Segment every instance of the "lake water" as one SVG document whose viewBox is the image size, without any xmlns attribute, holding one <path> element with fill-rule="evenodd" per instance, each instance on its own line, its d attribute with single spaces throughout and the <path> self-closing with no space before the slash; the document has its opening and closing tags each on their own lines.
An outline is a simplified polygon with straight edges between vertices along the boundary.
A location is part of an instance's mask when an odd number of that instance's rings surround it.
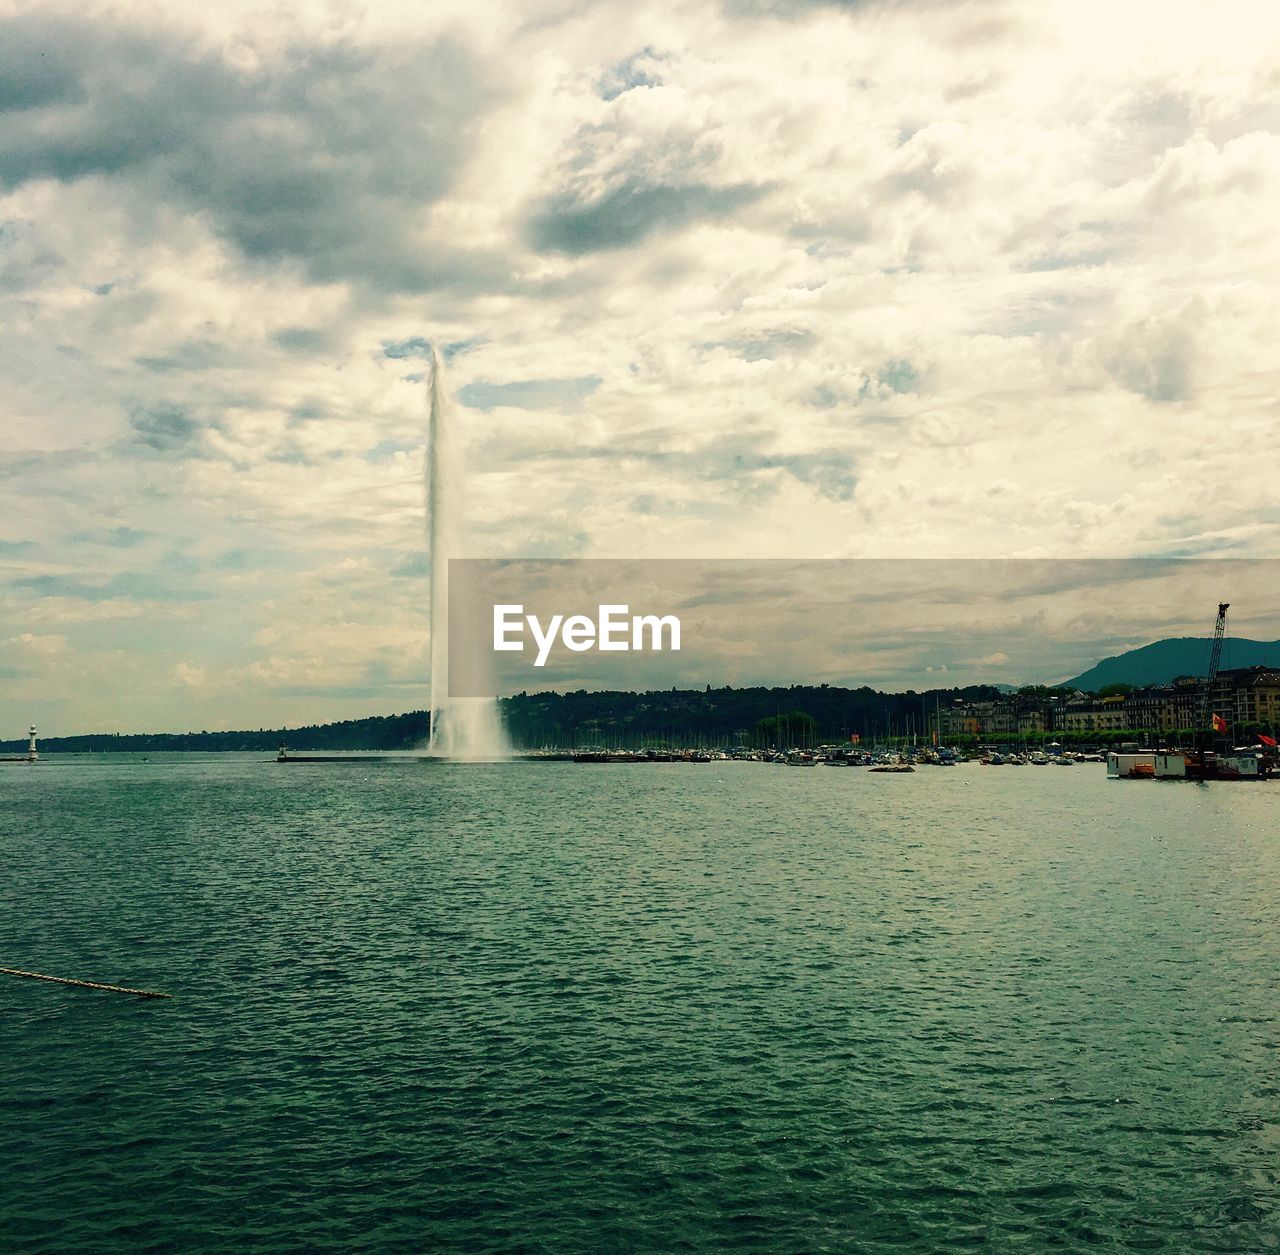
<svg viewBox="0 0 1280 1255">
<path fill-rule="evenodd" d="M 277 767 L 260 756 L 159 756 L 0 766 L 0 965 L 171 992 L 164 1002 L 0 977 L 0 1249 L 7 1251 L 931 1251 L 946 1247 L 1255 1251 L 1280 1248 L 1280 783 L 1195 785 L 1106 781 L 1103 766 L 925 769 L 907 776 L 745 764 L 606 766 L 555 764 Z"/>
</svg>

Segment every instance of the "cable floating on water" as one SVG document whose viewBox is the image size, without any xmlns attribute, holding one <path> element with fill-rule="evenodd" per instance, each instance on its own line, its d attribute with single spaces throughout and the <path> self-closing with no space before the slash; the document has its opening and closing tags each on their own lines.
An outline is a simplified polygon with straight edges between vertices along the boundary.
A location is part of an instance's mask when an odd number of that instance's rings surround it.
<svg viewBox="0 0 1280 1255">
<path fill-rule="evenodd" d="M 4 974 L 72 986 L 96 989 L 127 994 L 145 998 L 167 999 L 173 997 L 170 994 L 122 987 L 107 984 L 48 975 L 16 969 L 0 968 L 0 974 Z"/>
</svg>

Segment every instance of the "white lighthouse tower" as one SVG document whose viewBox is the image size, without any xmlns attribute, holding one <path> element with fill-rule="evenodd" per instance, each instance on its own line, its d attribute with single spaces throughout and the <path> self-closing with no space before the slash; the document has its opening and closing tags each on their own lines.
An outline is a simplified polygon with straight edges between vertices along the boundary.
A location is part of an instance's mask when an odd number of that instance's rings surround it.
<svg viewBox="0 0 1280 1255">
<path fill-rule="evenodd" d="M 27 754 L 27 761 L 35 763 L 39 757 L 36 747 L 36 739 L 37 731 L 35 725 L 31 724 L 29 731 L 29 742 Z"/>
</svg>

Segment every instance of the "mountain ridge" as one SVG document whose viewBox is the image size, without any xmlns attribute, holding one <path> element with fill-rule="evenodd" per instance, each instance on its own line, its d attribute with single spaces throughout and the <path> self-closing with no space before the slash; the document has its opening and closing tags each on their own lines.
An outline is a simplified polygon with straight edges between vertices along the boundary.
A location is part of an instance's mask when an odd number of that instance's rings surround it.
<svg viewBox="0 0 1280 1255">
<path fill-rule="evenodd" d="M 1163 638 L 1124 653 L 1105 658 L 1081 674 L 1065 682 L 1066 687 L 1095 692 L 1108 684 L 1128 684 L 1139 687 L 1148 685 L 1169 683 L 1181 676 L 1203 676 L 1207 671 L 1212 639 L 1198 637 Z M 1224 640 L 1221 670 L 1257 666 L 1280 667 L 1280 641 L 1259 641 L 1248 638 L 1228 638 Z"/>
</svg>

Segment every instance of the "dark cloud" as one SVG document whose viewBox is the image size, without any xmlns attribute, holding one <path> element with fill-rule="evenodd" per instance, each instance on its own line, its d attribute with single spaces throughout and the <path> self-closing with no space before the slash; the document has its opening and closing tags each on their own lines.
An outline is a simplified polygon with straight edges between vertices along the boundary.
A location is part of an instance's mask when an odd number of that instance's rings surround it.
<svg viewBox="0 0 1280 1255">
<path fill-rule="evenodd" d="M 919 384 L 919 374 L 912 364 L 904 359 L 887 363 L 878 373 L 879 381 L 893 392 L 899 394 L 908 394 L 916 391 Z"/>
<path fill-rule="evenodd" d="M 1196 334 L 1206 311 L 1194 304 L 1172 314 L 1143 320 L 1120 329 L 1102 349 L 1103 362 L 1110 373 L 1122 386 L 1155 402 L 1188 401 L 1195 393 L 1194 379 L 1197 353 Z"/>
<path fill-rule="evenodd" d="M 1193 392 L 1189 367 L 1184 354 L 1174 346 L 1164 351 L 1141 360 L 1126 362 L 1117 362 L 1113 368 L 1113 374 L 1126 387 L 1156 402 L 1170 402 L 1188 400 Z"/>
<path fill-rule="evenodd" d="M 1035 256 L 1023 268 L 1032 273 L 1072 269 L 1092 268 L 1105 265 L 1117 258 L 1120 250 L 1116 248 L 1099 248 L 1087 251 L 1073 251 L 1069 249 L 1052 248 Z"/>
<path fill-rule="evenodd" d="M 701 183 L 676 186 L 648 184 L 633 178 L 596 199 L 586 203 L 571 194 L 554 199 L 529 221 L 529 239 L 539 249 L 577 255 L 629 247 L 662 230 L 674 230 L 698 221 L 722 219 L 754 203 L 768 190 L 764 185 L 740 184 L 722 187 Z"/>
<path fill-rule="evenodd" d="M 387 358 L 395 360 L 418 358 L 428 358 L 431 350 L 431 343 L 423 337 L 413 337 L 400 341 L 384 343 L 382 347 L 383 355 Z"/>
<path fill-rule="evenodd" d="M 921 376 L 916 367 L 905 358 L 890 361 L 879 367 L 874 377 L 863 375 L 856 388 L 838 381 L 821 383 L 806 397 L 806 403 L 815 408 L 860 407 L 867 401 L 887 401 L 894 395 L 917 394 L 921 389 Z M 882 414 L 862 411 L 859 415 L 859 422 L 901 422 L 901 414 Z"/>
<path fill-rule="evenodd" d="M 319 465 L 319 459 L 305 450 L 302 446 L 295 441 L 289 439 L 273 449 L 267 456 L 268 461 L 279 464 L 310 467 Z"/>
<path fill-rule="evenodd" d="M 302 327 L 287 327 L 277 331 L 270 336 L 273 345 L 289 353 L 310 354 L 321 352 L 329 346 L 331 338 L 328 332 L 321 329 Z"/>
<path fill-rule="evenodd" d="M 657 69 L 663 59 L 651 47 L 647 47 L 611 67 L 602 75 L 598 87 L 598 91 L 603 100 L 610 101 L 633 89 L 660 86 L 663 80 Z"/>
<path fill-rule="evenodd" d="M 468 384 L 458 391 L 458 401 L 471 408 L 486 411 L 501 407 L 528 409 L 573 410 L 598 389 L 603 380 L 596 375 L 575 378 L 532 379 L 502 383 L 492 383 L 482 380 Z"/>
<path fill-rule="evenodd" d="M 64 265 L 64 258 L 41 240 L 38 228 L 30 221 L 10 220 L 0 222 L 0 291 L 20 292 L 35 286 L 52 275 Z"/>
<path fill-rule="evenodd" d="M 415 291 L 462 279 L 466 266 L 437 264 L 416 236 L 420 211 L 445 193 L 467 153 L 469 134 L 493 96 L 469 50 L 450 39 L 411 39 L 383 48 L 292 46 L 258 70 L 241 70 L 216 53 L 174 33 L 143 33 L 99 19 L 29 12 L 0 23 L 0 186 L 11 188 L 42 178 L 70 183 L 92 176 L 133 185 L 139 214 L 155 199 L 207 217 L 215 229 L 251 259 L 300 264 L 311 278 Z"/>
<path fill-rule="evenodd" d="M 84 99 L 84 75 L 90 64 L 90 45 L 73 23 L 69 23 L 58 39 L 50 39 L 52 24 L 33 18 L 5 22 L 4 38 L 0 43 L 0 111 L 24 111 L 51 105 L 79 102 Z"/>
<path fill-rule="evenodd" d="M 398 341 L 384 342 L 382 346 L 383 357 L 394 360 L 415 359 L 429 359 L 432 343 L 424 337 L 418 336 Z M 486 337 L 476 336 L 459 341 L 443 343 L 437 346 L 446 363 L 487 342 Z"/>
<path fill-rule="evenodd" d="M 725 341 L 711 342 L 702 346 L 707 349 L 725 348 L 749 362 L 772 359 L 812 346 L 816 341 L 816 337 L 810 331 L 793 329 L 781 329 L 764 332 L 758 335 Z"/>
<path fill-rule="evenodd" d="M 836 501 L 849 501 L 854 497 L 858 480 L 851 457 L 844 450 L 826 449 L 812 453 L 783 455 L 760 452 L 748 447 L 722 452 L 707 450 L 703 456 L 709 475 L 722 476 L 742 488 L 758 483 L 770 472 L 779 471 L 812 488 L 822 497 Z"/>
<path fill-rule="evenodd" d="M 129 416 L 130 424 L 137 442 L 158 452 L 171 453 L 188 451 L 199 440 L 204 428 L 203 424 L 194 419 L 184 407 L 173 405 L 159 405 L 135 410 Z"/>
<path fill-rule="evenodd" d="M 1203 122 L 1191 93 L 1156 83 L 1141 82 L 1115 100 L 1097 120 L 1100 133 L 1107 137 L 1098 150 L 1099 176 L 1110 186 L 1119 186 L 1128 180 L 1145 176 L 1154 158 L 1189 141 Z"/>
<path fill-rule="evenodd" d="M 460 341 L 446 343 L 440 346 L 443 359 L 447 363 L 451 362 L 456 358 L 488 343 L 488 338 L 484 336 L 473 336 Z"/>
<path fill-rule="evenodd" d="M 418 552 L 405 557 L 391 570 L 391 575 L 396 578 L 422 578 L 426 576 L 429 570 L 429 562 L 425 552 Z"/>
<path fill-rule="evenodd" d="M 855 494 L 858 482 L 855 460 L 848 450 L 831 447 L 801 454 L 782 454 L 767 450 L 767 437 L 742 437 L 719 441 L 691 454 L 663 454 L 662 460 L 670 462 L 674 468 L 684 468 L 707 480 L 731 485 L 738 492 L 755 496 L 772 490 L 784 475 L 814 489 L 819 496 L 835 501 L 850 501 Z"/>
<path fill-rule="evenodd" d="M 973 24 L 994 25 L 993 11 L 1003 8 L 1001 0 L 983 0 L 980 5 L 971 0 L 723 0 L 724 11 L 731 17 L 740 18 L 773 17 L 786 20 L 800 20 L 814 13 L 823 11 L 853 13 L 899 10 L 947 11 L 960 13 L 972 18 Z"/>
<path fill-rule="evenodd" d="M 364 452 L 362 456 L 365 461 L 371 463 L 377 463 L 389 461 L 399 454 L 411 451 L 415 446 L 396 439 L 384 439 L 372 448 Z"/>
<path fill-rule="evenodd" d="M 723 486 L 738 495 L 758 499 L 773 493 L 787 476 L 814 488 L 820 496 L 840 502 L 853 499 L 858 481 L 856 459 L 848 449 L 829 447 L 805 453 L 778 453 L 769 448 L 775 437 L 767 431 L 726 435 L 692 449 L 654 449 L 655 439 L 665 438 L 652 430 L 638 430 L 629 437 L 621 433 L 613 443 L 550 449 L 514 446 L 508 441 L 504 448 L 490 447 L 494 464 L 525 462 L 531 458 L 568 462 L 592 461 L 651 467 L 675 480 L 695 480 Z"/>
<path fill-rule="evenodd" d="M 256 548 L 233 548 L 225 551 L 210 562 L 214 570 L 240 573 L 267 570 L 279 569 L 289 566 L 288 559 L 279 551 Z"/>
<path fill-rule="evenodd" d="M 786 19 L 798 19 L 814 12 L 825 10 L 852 12 L 874 8 L 892 7 L 897 0 L 881 0 L 877 3 L 872 0 L 724 0 L 724 10 L 729 16 L 743 18 L 768 16 Z"/>
<path fill-rule="evenodd" d="M 207 599 L 213 595 L 186 585 L 179 589 L 149 573 L 139 572 L 123 572 L 108 579 L 98 582 L 77 577 L 46 575 L 19 578 L 10 582 L 10 588 L 42 597 L 64 597 L 96 603 L 120 599 L 139 601 L 183 601 Z"/>
<path fill-rule="evenodd" d="M 95 544 L 121 549 L 135 548 L 150 537 L 151 533 L 123 525 L 97 531 L 82 531 L 74 533 L 67 538 L 77 544 Z"/>
<path fill-rule="evenodd" d="M 167 354 L 156 356 L 141 356 L 134 359 L 137 365 L 150 372 L 162 374 L 209 370 L 225 364 L 228 356 L 222 346 L 206 341 L 197 341 L 180 345 Z"/>
<path fill-rule="evenodd" d="M 768 17 L 792 21 L 802 20 L 815 13 L 828 12 L 853 14 L 903 9 L 921 9 L 962 8 L 970 5 L 970 0 L 724 0 L 723 10 L 729 17 L 745 19 Z"/>
</svg>

